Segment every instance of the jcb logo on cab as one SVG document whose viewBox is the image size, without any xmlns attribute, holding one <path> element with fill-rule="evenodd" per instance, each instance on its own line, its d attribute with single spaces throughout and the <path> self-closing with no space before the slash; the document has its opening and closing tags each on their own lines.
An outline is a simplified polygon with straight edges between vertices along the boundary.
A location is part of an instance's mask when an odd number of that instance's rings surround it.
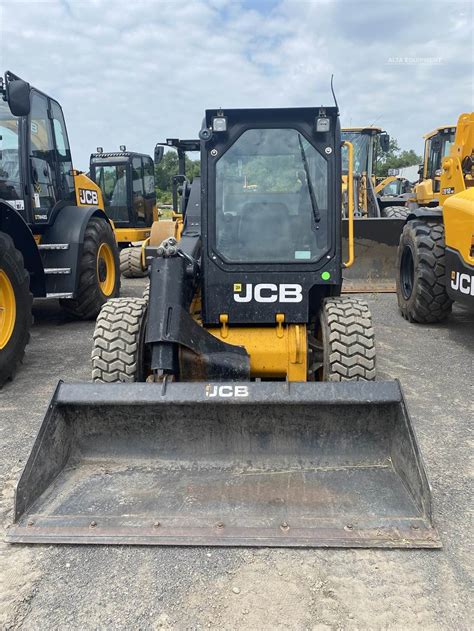
<svg viewBox="0 0 474 631">
<path fill-rule="evenodd" d="M 93 190 L 85 189 L 79 189 L 79 199 L 81 204 L 88 205 L 98 205 L 98 196 L 97 191 Z"/>
<path fill-rule="evenodd" d="M 234 292 L 234 302 L 247 303 L 253 300 L 260 303 L 272 303 L 276 302 L 285 303 L 300 303 L 303 299 L 302 290 L 302 286 L 298 284 L 286 284 L 260 283 L 254 285 L 250 283 L 243 284 L 239 283 L 235 283 L 233 288 Z"/>
</svg>

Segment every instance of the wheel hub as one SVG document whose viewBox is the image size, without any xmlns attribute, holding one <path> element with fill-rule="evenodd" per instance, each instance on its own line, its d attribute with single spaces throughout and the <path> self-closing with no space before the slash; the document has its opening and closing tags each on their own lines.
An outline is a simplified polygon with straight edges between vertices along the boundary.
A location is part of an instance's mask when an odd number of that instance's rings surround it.
<svg viewBox="0 0 474 631">
<path fill-rule="evenodd" d="M 5 272 L 6 271 L 0 269 L 0 350 L 6 347 L 13 333 L 16 319 L 16 303 L 14 290 L 9 278 Z"/>
<path fill-rule="evenodd" d="M 99 248 L 97 256 L 97 276 L 100 288 L 102 292 L 105 296 L 110 296 L 113 292 L 115 284 L 115 269 L 113 252 L 110 246 L 106 243 L 102 243 Z"/>
<path fill-rule="evenodd" d="M 405 300 L 408 300 L 412 295 L 414 283 L 414 262 L 412 250 L 408 245 L 405 245 L 402 254 L 400 268 L 400 282 L 402 294 Z"/>
</svg>

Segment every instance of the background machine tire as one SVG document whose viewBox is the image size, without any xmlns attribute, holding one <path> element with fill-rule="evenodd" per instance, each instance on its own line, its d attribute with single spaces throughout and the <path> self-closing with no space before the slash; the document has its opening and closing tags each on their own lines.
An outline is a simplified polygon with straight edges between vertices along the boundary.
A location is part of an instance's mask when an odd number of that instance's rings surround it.
<svg viewBox="0 0 474 631">
<path fill-rule="evenodd" d="M 60 300 L 60 306 L 73 317 L 86 320 L 96 318 L 102 306 L 108 299 L 118 297 L 120 289 L 120 268 L 118 250 L 112 229 L 106 221 L 97 217 L 92 217 L 85 230 L 82 257 L 80 261 L 78 270 L 79 280 L 76 298 Z"/>
<path fill-rule="evenodd" d="M 142 247 L 128 247 L 120 250 L 120 270 L 122 275 L 126 278 L 140 278 L 146 276 L 147 271 L 142 268 Z"/>
<path fill-rule="evenodd" d="M 408 215 L 409 211 L 406 207 L 402 206 L 389 206 L 381 209 L 381 216 L 387 218 L 395 218 L 406 219 Z"/>
<path fill-rule="evenodd" d="M 94 382 L 104 383 L 146 381 L 143 373 L 144 361 L 144 324 L 148 301 L 144 299 L 130 298 L 117 298 L 109 301 L 103 306 L 97 319 L 94 335 L 94 344 L 92 354 L 92 377 Z"/>
<path fill-rule="evenodd" d="M 336 297 L 325 299 L 321 308 L 318 332 L 318 343 L 322 353 L 322 364 L 318 372 L 319 380 L 326 381 L 375 380 L 376 374 L 376 363 L 375 336 L 370 311 L 366 302 L 355 298 Z"/>
<path fill-rule="evenodd" d="M 400 239 L 397 257 L 397 297 L 400 310 L 404 318 L 411 322 L 426 323 L 433 323 L 442 321 L 450 314 L 452 306 L 452 301 L 447 294 L 446 285 L 444 226 L 441 222 L 430 222 L 419 220 L 411 220 L 405 226 Z"/>
<path fill-rule="evenodd" d="M 29 274 L 25 268 L 22 254 L 16 249 L 13 241 L 9 235 L 0 232 L 0 387 L 13 376 L 24 355 L 25 347 L 29 340 L 32 321 L 32 296 L 29 285 Z"/>
</svg>

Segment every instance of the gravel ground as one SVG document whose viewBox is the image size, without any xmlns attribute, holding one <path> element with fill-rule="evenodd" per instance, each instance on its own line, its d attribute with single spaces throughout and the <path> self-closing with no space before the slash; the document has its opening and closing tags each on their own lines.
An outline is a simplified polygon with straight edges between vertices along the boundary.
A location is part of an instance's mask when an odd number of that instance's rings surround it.
<svg viewBox="0 0 474 631">
<path fill-rule="evenodd" d="M 202 629 L 470 629 L 473 625 L 468 593 L 471 585 L 469 546 L 471 541 L 468 509 L 470 502 L 469 423 L 473 418 L 472 387 L 474 344 L 474 315 L 456 307 L 447 324 L 429 326 L 409 325 L 399 316 L 394 295 L 367 295 L 376 325 L 379 377 L 401 379 L 433 489 L 434 518 L 444 545 L 441 551 L 257 549 L 10 546 L 0 542 L 0 629 Z M 12 520 L 13 487 L 32 444 L 57 380 L 89 380 L 93 324 L 68 321 L 55 304 L 40 302 L 35 307 L 36 322 L 23 367 L 14 381 L 0 392 L 0 519 L 3 529 Z M 125 281 L 122 294 L 141 296 L 145 280 Z"/>
</svg>

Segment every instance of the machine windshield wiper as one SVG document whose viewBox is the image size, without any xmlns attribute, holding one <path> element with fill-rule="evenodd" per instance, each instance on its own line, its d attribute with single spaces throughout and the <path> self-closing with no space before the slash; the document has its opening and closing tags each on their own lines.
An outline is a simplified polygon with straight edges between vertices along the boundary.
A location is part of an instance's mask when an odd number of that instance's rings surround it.
<svg viewBox="0 0 474 631">
<path fill-rule="evenodd" d="M 314 219 L 315 223 L 319 223 L 321 219 L 320 212 L 318 206 L 309 172 L 309 168 L 306 156 L 301 139 L 300 133 L 298 136 L 298 140 L 300 148 L 301 156 L 306 176 L 307 183 L 311 202 L 313 214 Z"/>
</svg>

